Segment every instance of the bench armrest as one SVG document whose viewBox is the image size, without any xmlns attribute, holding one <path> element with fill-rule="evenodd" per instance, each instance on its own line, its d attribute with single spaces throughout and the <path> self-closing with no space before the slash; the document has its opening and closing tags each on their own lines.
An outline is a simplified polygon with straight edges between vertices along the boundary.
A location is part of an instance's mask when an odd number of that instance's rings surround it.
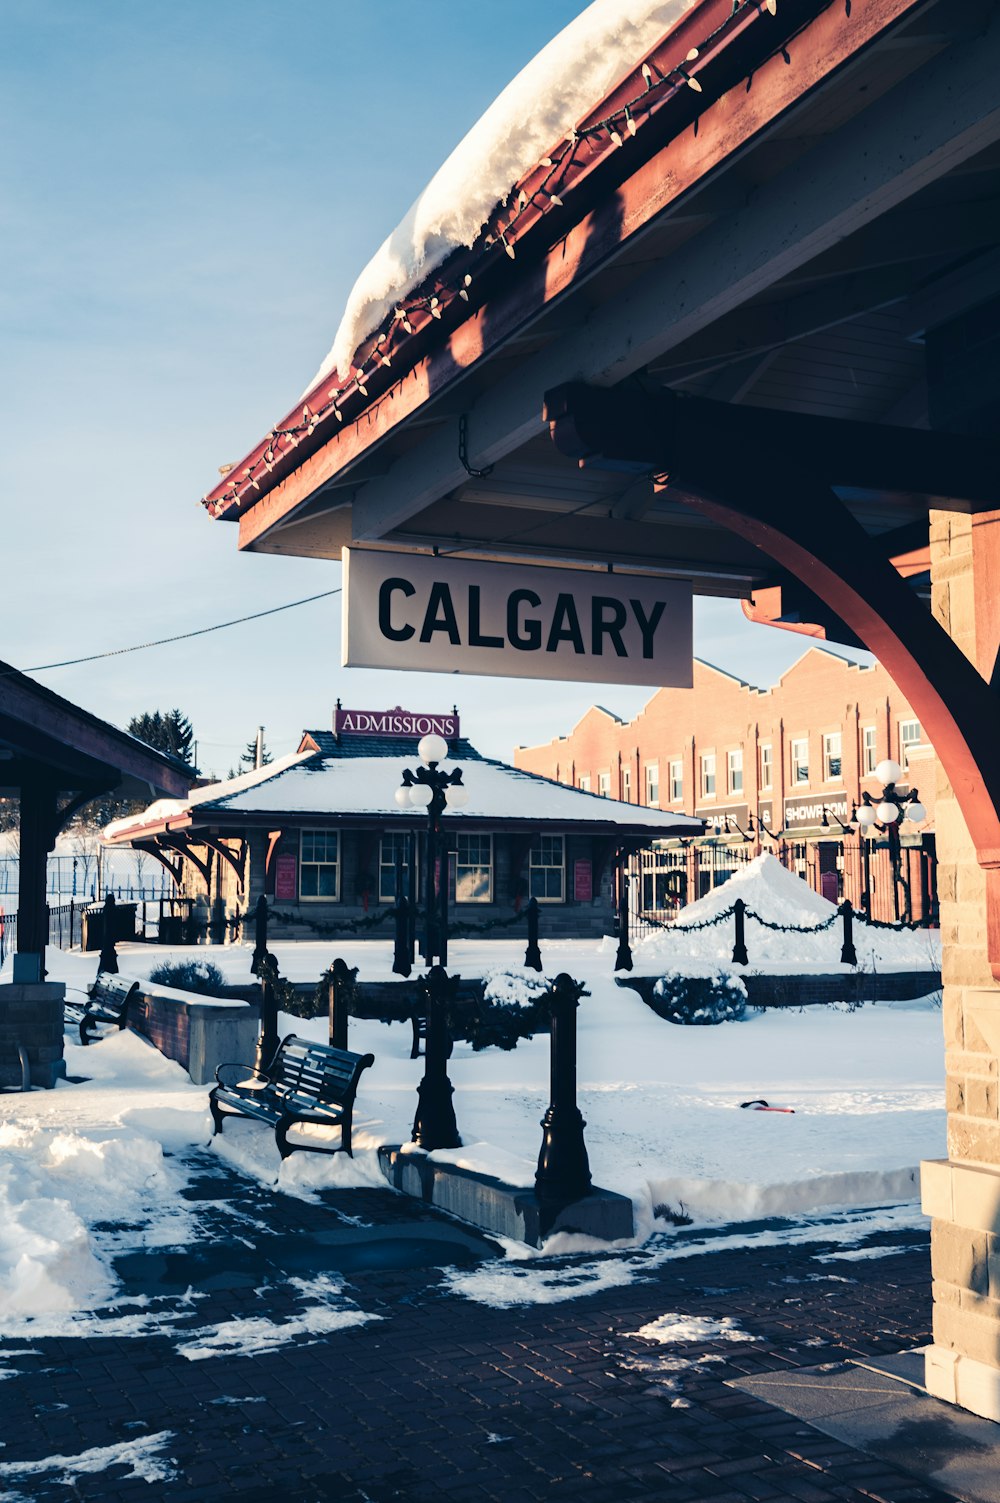
<svg viewBox="0 0 1000 1503">
<path fill-rule="evenodd" d="M 219 1064 L 214 1075 L 218 1085 L 228 1089 L 240 1087 L 249 1090 L 263 1089 L 272 1083 L 271 1077 L 251 1065 L 233 1062 Z M 231 1078 L 224 1078 L 225 1071 Z"/>
</svg>

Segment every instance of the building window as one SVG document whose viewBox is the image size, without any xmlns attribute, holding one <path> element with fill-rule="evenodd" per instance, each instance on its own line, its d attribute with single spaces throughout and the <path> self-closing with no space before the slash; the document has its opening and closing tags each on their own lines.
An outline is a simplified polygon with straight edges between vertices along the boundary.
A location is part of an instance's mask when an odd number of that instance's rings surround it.
<svg viewBox="0 0 1000 1503">
<path fill-rule="evenodd" d="M 409 868 L 407 860 L 409 837 L 400 832 L 382 835 L 380 846 L 379 869 L 379 901 L 385 903 L 395 902 L 396 892 L 395 880 L 397 851 L 401 859 L 402 867 L 403 892 L 409 896 Z"/>
<path fill-rule="evenodd" d="M 578 784 L 580 791 L 591 792 L 591 779 L 589 774 L 587 775 L 580 775 Z"/>
<path fill-rule="evenodd" d="M 899 722 L 899 761 L 904 769 L 908 766 L 910 750 L 922 742 L 922 729 L 919 721 L 915 720 Z"/>
<path fill-rule="evenodd" d="M 863 726 L 862 733 L 862 776 L 873 774 L 878 761 L 876 739 L 876 726 Z"/>
<path fill-rule="evenodd" d="M 809 744 L 807 738 L 792 740 L 790 748 L 791 758 L 791 785 L 798 785 L 809 784 Z"/>
<path fill-rule="evenodd" d="M 823 743 L 824 782 L 840 781 L 842 776 L 842 736 L 840 732 L 824 734 Z"/>
<path fill-rule="evenodd" d="M 760 790 L 771 790 L 773 786 L 773 749 L 771 744 L 765 744 L 760 747 Z"/>
<path fill-rule="evenodd" d="M 680 760 L 670 761 L 669 770 L 670 798 L 671 802 L 680 802 L 683 798 L 683 762 Z"/>
<path fill-rule="evenodd" d="M 742 794 L 743 790 L 743 753 L 742 749 L 728 751 L 727 759 L 728 792 L 733 795 Z"/>
<path fill-rule="evenodd" d="M 529 893 L 540 902 L 561 902 L 564 898 L 564 880 L 565 864 L 563 835 L 538 835 L 530 850 L 529 863 Z"/>
<path fill-rule="evenodd" d="M 646 788 L 646 806 L 655 807 L 659 805 L 659 772 L 657 763 L 646 764 L 645 774 Z"/>
<path fill-rule="evenodd" d="M 598 774 L 598 789 L 597 787 L 598 796 L 606 798 L 610 796 L 610 772 L 602 772 Z"/>
<path fill-rule="evenodd" d="M 701 789 L 702 797 L 714 797 L 716 790 L 716 758 L 715 753 L 701 755 Z"/>
<path fill-rule="evenodd" d="M 628 768 L 623 768 L 621 774 L 621 799 L 626 802 L 631 802 L 631 770 Z"/>
<path fill-rule="evenodd" d="M 300 899 L 336 901 L 339 895 L 339 838 L 337 832 L 321 830 L 302 830 L 300 836 Z"/>
<path fill-rule="evenodd" d="M 458 833 L 457 838 L 455 902 L 492 902 L 492 834 Z"/>
</svg>

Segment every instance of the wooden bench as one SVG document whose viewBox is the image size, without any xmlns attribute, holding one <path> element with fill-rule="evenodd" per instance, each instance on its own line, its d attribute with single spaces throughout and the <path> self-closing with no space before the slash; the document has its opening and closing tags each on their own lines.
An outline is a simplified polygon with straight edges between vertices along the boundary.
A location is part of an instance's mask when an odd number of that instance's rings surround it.
<svg viewBox="0 0 1000 1503">
<path fill-rule="evenodd" d="M 274 1123 L 276 1143 L 283 1160 L 295 1149 L 332 1153 L 345 1150 L 353 1158 L 351 1139 L 353 1105 L 361 1072 L 375 1062 L 372 1054 L 359 1055 L 290 1035 L 282 1041 L 266 1073 L 247 1065 L 223 1064 L 216 1071 L 217 1084 L 210 1093 L 209 1104 L 213 1119 L 213 1133 L 222 1131 L 226 1115 L 239 1115 Z M 340 1127 L 340 1146 L 331 1148 L 314 1141 L 287 1141 L 290 1128 L 303 1124 Z"/>
<path fill-rule="evenodd" d="M 108 972 L 99 972 L 94 982 L 87 990 L 85 1003 L 66 1003 L 65 1016 L 67 1020 L 78 1025 L 81 1044 L 87 1045 L 98 1036 L 98 1024 L 113 1024 L 121 1031 L 127 1026 L 129 1005 L 139 989 L 139 982 Z"/>
</svg>

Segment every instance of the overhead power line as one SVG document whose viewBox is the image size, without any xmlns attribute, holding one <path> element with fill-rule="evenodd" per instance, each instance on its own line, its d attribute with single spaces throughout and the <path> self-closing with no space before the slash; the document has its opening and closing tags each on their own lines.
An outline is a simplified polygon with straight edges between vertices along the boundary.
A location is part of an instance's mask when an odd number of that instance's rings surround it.
<svg viewBox="0 0 1000 1503">
<path fill-rule="evenodd" d="M 86 663 L 128 654 L 201 636 L 276 614 L 322 599 L 341 594 L 342 586 L 328 591 L 221 623 L 168 637 L 101 652 L 68 660 L 64 660 L 17 670 L 9 670 L 5 677 L 15 672 L 34 673 Z"/>
</svg>

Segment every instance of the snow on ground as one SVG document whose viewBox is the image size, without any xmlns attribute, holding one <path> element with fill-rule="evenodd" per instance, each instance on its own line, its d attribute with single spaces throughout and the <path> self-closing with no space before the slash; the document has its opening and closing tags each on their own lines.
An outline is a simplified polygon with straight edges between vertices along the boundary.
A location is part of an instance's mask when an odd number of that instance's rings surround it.
<svg viewBox="0 0 1000 1503">
<path fill-rule="evenodd" d="M 14 1463 L 0 1463 L 0 1478 L 15 1483 L 26 1482 L 30 1479 L 44 1479 L 46 1483 L 65 1487 L 78 1497 L 77 1479 L 83 1476 L 103 1473 L 116 1466 L 127 1466 L 128 1470 L 120 1480 L 142 1480 L 147 1483 L 175 1481 L 178 1476 L 177 1468 L 161 1454 L 173 1436 L 171 1430 L 161 1432 L 102 1447 L 94 1447 L 72 1456 L 54 1455 L 39 1461 Z M 33 1487 L 30 1493 L 11 1492 L 5 1489 L 1 1496 L 5 1503 L 30 1503 L 30 1498 L 37 1495 Z"/>
<path fill-rule="evenodd" d="M 633 946 L 636 975 L 649 975 L 681 968 L 688 974 L 704 974 L 718 966 L 732 973 L 850 974 L 854 968 L 839 962 L 843 930 L 839 920 L 826 929 L 818 927 L 837 919 L 837 908 L 788 870 L 772 855 L 763 853 L 696 902 L 686 906 L 668 927 L 652 932 Z M 853 934 L 859 969 L 879 972 L 916 969 L 941 969 L 940 933 L 936 930 L 896 930 L 867 925 L 856 915 Z M 745 927 L 748 967 L 732 964 L 734 922 L 732 916 L 708 928 L 696 928 L 731 909 L 739 897 L 764 923 L 747 914 Z M 604 953 L 610 955 L 617 949 L 617 940 L 605 939 Z M 787 931 L 817 929 L 815 935 Z M 782 932 L 765 926 L 774 924 L 786 926 Z"/>
<path fill-rule="evenodd" d="M 332 348 L 312 384 L 336 371 L 346 378 L 356 349 L 395 306 L 456 249 L 471 246 L 498 201 L 662 38 L 695 0 L 632 0 L 625 15 L 619 0 L 595 0 L 513 79 L 444 162 L 402 220 L 362 270 L 350 294 Z"/>
<path fill-rule="evenodd" d="M 917 1165 L 945 1153 L 941 1014 L 927 1003 L 772 1011 L 712 1027 L 682 1027 L 657 1018 L 634 992 L 616 987 L 598 943 L 565 941 L 542 948 L 550 976 L 565 969 L 589 984 L 578 1011 L 579 1095 L 594 1181 L 634 1198 L 639 1243 L 657 1229 L 657 1257 L 687 1257 L 708 1248 L 816 1238 L 815 1217 L 823 1221 L 823 1237 L 852 1247 L 863 1232 L 919 1225 Z M 71 1332 L 127 1335 L 171 1326 L 191 1360 L 272 1345 L 366 1320 L 339 1287 L 303 1286 L 296 1318 L 250 1328 L 191 1327 L 192 1310 L 128 1307 L 111 1318 L 86 1315 L 116 1299 L 112 1258 L 124 1249 L 189 1245 L 197 1236 L 198 1206 L 178 1195 L 189 1169 L 184 1151 L 210 1140 L 207 1093 L 136 1034 L 111 1032 L 96 1046 L 66 1045 L 67 1072 L 79 1082 L 7 1097 L 0 1139 L 0 1331 L 9 1338 Z M 326 1186 L 383 1186 L 376 1148 L 409 1140 L 422 1062 L 410 1060 L 410 1026 L 352 1019 L 349 1046 L 377 1058 L 362 1080 L 355 1111 L 355 1157 L 294 1154 L 282 1165 L 268 1127 L 244 1120 L 229 1120 L 212 1153 L 280 1191 L 306 1197 Z M 508 1052 L 457 1044 L 448 1066 L 463 1147 L 440 1157 L 527 1186 L 533 1179 L 549 1085 L 549 1039 L 541 1035 Z M 449 1274 L 454 1293 L 491 1302 L 560 1299 L 643 1277 L 648 1250 L 553 1272 L 531 1267 L 535 1253 L 517 1244 L 514 1262 Z M 352 945 L 274 945 L 287 975 L 313 980 L 337 952 L 367 975 L 389 975 L 391 944 L 359 941 Z M 455 944 L 452 969 L 467 973 L 517 965 L 519 945 L 482 941 Z M 81 989 L 96 973 L 97 956 L 49 951 L 50 975 Z M 122 973 L 140 975 L 179 951 L 137 945 L 120 948 Z M 229 978 L 249 976 L 249 946 L 211 951 Z M 325 1040 L 328 1022 L 281 1016 L 280 1030 Z M 600 1245 L 561 1236 L 546 1251 L 593 1253 Z M 740 1102 L 762 1097 L 794 1114 L 741 1111 Z M 796 1218 L 795 1227 L 734 1226 L 765 1218 Z"/>
</svg>

